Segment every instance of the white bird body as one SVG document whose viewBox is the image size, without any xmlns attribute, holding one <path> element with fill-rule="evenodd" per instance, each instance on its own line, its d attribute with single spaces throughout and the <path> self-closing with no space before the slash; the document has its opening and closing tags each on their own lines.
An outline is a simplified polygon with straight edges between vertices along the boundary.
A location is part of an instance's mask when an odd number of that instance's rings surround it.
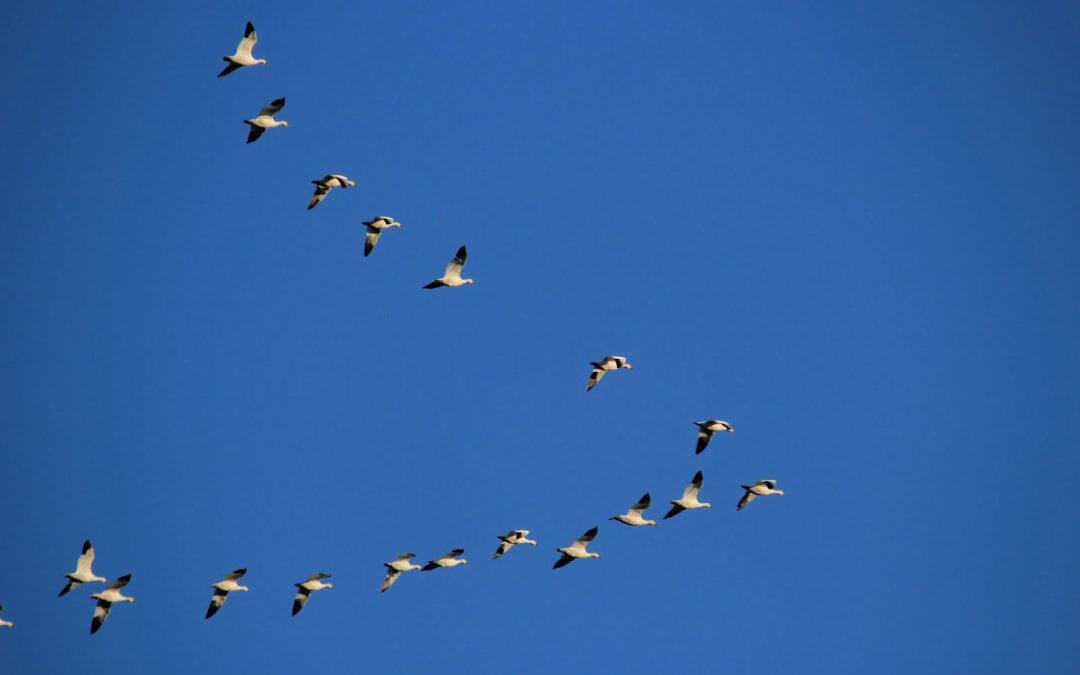
<svg viewBox="0 0 1080 675">
<path fill-rule="evenodd" d="M 707 420 L 700 422 L 693 422 L 699 429 L 696 451 L 696 455 L 704 451 L 712 437 L 714 432 L 724 432 L 733 433 L 734 429 L 728 422 L 720 420 Z"/>
<path fill-rule="evenodd" d="M 455 256 L 447 266 L 443 276 L 434 280 L 422 288 L 429 289 L 435 288 L 443 286 L 454 287 L 475 283 L 472 278 L 462 278 L 461 273 L 463 268 L 466 263 L 467 255 L 466 246 L 462 245 L 458 250 Z"/>
<path fill-rule="evenodd" d="M 422 569 L 422 566 L 411 563 L 411 559 L 415 557 L 415 553 L 407 553 L 399 556 L 394 560 L 383 565 L 387 568 L 387 574 L 381 587 L 380 592 L 384 592 L 395 583 L 402 573 L 409 571 Z"/>
<path fill-rule="evenodd" d="M 528 539 L 529 530 L 511 530 L 505 535 L 500 535 L 496 537 L 501 541 L 494 554 L 493 559 L 497 559 L 508 551 L 515 545 L 526 544 L 536 546 L 538 541 Z"/>
<path fill-rule="evenodd" d="M 676 500 L 669 501 L 673 506 L 664 517 L 664 519 L 670 518 L 680 513 L 684 510 L 689 510 L 701 508 L 710 508 L 711 504 L 706 502 L 702 502 L 698 500 L 697 496 L 703 484 L 703 475 L 701 471 L 698 471 L 691 482 L 685 489 L 682 497 Z"/>
<path fill-rule="evenodd" d="M 251 128 L 248 136 L 247 143 L 251 143 L 258 139 L 265 131 L 266 129 L 278 127 L 288 127 L 289 123 L 284 120 L 278 120 L 273 116 L 284 107 L 286 99 L 283 97 L 273 101 L 269 104 L 261 109 L 259 115 L 251 119 L 244 120 Z"/>
<path fill-rule="evenodd" d="M 651 502 L 650 494 L 647 493 L 624 514 L 614 516 L 609 519 L 617 521 L 630 526 L 654 526 L 658 523 L 654 520 L 644 518 L 643 513 L 649 506 Z"/>
<path fill-rule="evenodd" d="M 252 51 L 257 41 L 257 34 L 252 23 L 249 21 L 246 26 L 244 36 L 238 44 L 234 54 L 222 57 L 229 64 L 217 77 L 222 77 L 242 67 L 258 65 L 264 65 L 268 62 L 264 59 L 253 58 Z"/>
<path fill-rule="evenodd" d="M 327 197 L 330 192 L 333 188 L 348 188 L 356 186 L 356 182 L 343 175 L 335 174 L 329 174 L 322 178 L 311 181 L 316 187 L 307 209 L 312 209 Z"/>
<path fill-rule="evenodd" d="M 317 573 L 312 575 L 305 581 L 294 584 L 297 589 L 292 608 L 292 615 L 295 616 L 307 603 L 312 592 L 333 588 L 333 583 L 329 582 L 323 582 L 322 579 L 328 578 L 332 575 L 324 573 Z"/>
<path fill-rule="evenodd" d="M 598 531 L 598 527 L 593 527 L 576 540 L 569 547 L 560 547 L 555 549 L 562 554 L 561 558 L 554 564 L 553 569 L 557 569 L 564 566 L 577 559 L 592 558 L 598 559 L 602 556 L 598 553 L 588 551 L 587 546 L 595 537 Z"/>
<path fill-rule="evenodd" d="M 66 594 L 82 583 L 97 582 L 103 583 L 107 581 L 105 578 L 97 576 L 92 572 L 92 567 L 95 556 L 94 548 L 89 540 L 86 540 L 83 545 L 81 554 L 78 558 L 75 571 L 64 575 L 69 581 L 60 592 L 58 597 Z"/>
<path fill-rule="evenodd" d="M 249 587 L 239 584 L 237 580 L 247 572 L 246 568 L 240 568 L 227 575 L 224 579 L 211 585 L 214 590 L 210 606 L 208 608 L 205 618 L 209 619 L 219 610 L 226 600 L 230 592 L 242 591 L 245 592 L 249 591 Z"/>
<path fill-rule="evenodd" d="M 109 615 L 113 604 L 125 602 L 134 603 L 135 598 L 122 595 L 120 589 L 127 585 L 132 577 L 130 573 L 118 578 L 107 586 L 105 590 L 89 596 L 97 601 L 90 629 L 91 634 L 96 633 Z"/>
<path fill-rule="evenodd" d="M 363 222 L 366 227 L 366 232 L 364 256 L 368 256 L 371 252 L 377 243 L 383 230 L 394 227 L 401 228 L 401 223 L 388 216 L 377 216 L 371 220 Z"/>
<path fill-rule="evenodd" d="M 737 505 L 737 511 L 740 510 L 752 501 L 758 496 L 763 496 L 774 495 L 783 496 L 785 491 L 776 489 L 777 480 L 772 479 L 767 479 L 758 482 L 752 485 L 741 485 L 745 492 Z"/>
<path fill-rule="evenodd" d="M 630 370 L 634 367 L 629 363 L 627 358 L 622 356 L 613 356 L 609 355 L 604 357 L 601 361 L 590 362 L 593 367 L 587 384 L 586 391 L 591 390 L 603 377 L 608 372 L 620 369 L 625 369 Z"/>
</svg>

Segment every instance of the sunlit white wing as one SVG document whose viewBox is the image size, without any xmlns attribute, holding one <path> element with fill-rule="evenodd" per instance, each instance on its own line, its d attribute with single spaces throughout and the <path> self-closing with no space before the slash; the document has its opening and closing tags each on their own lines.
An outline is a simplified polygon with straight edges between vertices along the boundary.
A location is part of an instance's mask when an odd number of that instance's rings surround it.
<svg viewBox="0 0 1080 675">
<path fill-rule="evenodd" d="M 220 608 L 224 603 L 228 596 L 228 592 L 220 589 L 215 589 L 212 598 L 211 602 L 207 610 L 205 617 L 207 619 L 211 618 Z"/>
<path fill-rule="evenodd" d="M 245 35 L 238 44 L 236 51 L 236 56 L 243 60 L 252 59 L 252 51 L 257 41 L 257 35 L 252 23 L 248 22 L 246 26 Z"/>
<path fill-rule="evenodd" d="M 301 585 L 297 585 L 297 590 L 292 608 L 292 615 L 296 615 L 307 603 L 310 597 L 311 591 Z"/>
<path fill-rule="evenodd" d="M 266 116 L 272 117 L 278 112 L 284 108 L 286 98 L 282 97 L 274 100 L 269 104 L 261 109 L 259 113 L 259 117 Z"/>
<path fill-rule="evenodd" d="M 246 568 L 242 568 L 233 571 L 224 578 L 224 580 L 229 581 L 235 581 L 237 580 L 246 574 L 247 570 Z"/>
<path fill-rule="evenodd" d="M 747 489 L 737 505 L 737 511 L 740 510 L 755 499 L 757 495 Z"/>
<path fill-rule="evenodd" d="M 651 502 L 651 497 L 647 492 L 639 501 L 630 508 L 628 515 L 640 517 L 644 511 L 648 508 Z"/>
<path fill-rule="evenodd" d="M 93 634 L 97 632 L 108 616 L 111 610 L 111 603 L 104 600 L 99 600 L 96 604 L 92 620 L 90 632 Z"/>
<path fill-rule="evenodd" d="M 377 243 L 380 237 L 381 232 L 380 228 L 376 228 L 369 225 L 366 233 L 364 254 L 365 256 L 369 255 Z"/>
<path fill-rule="evenodd" d="M 451 279 L 460 279 L 462 270 L 466 262 L 467 253 L 464 245 L 459 248 L 454 258 L 447 266 L 444 274 L 444 278 Z"/>
<path fill-rule="evenodd" d="M 384 592 L 396 582 L 401 573 L 393 568 L 388 568 L 387 574 L 381 587 L 380 592 Z"/>
<path fill-rule="evenodd" d="M 118 578 L 111 583 L 106 586 L 106 590 L 117 590 L 126 586 L 129 582 L 131 578 L 131 574 L 127 574 Z"/>
<path fill-rule="evenodd" d="M 698 471 L 695 475 L 692 481 L 685 489 L 683 495 L 683 500 L 687 500 L 691 501 L 695 501 L 703 483 L 703 475 L 701 471 Z"/>
<path fill-rule="evenodd" d="M 598 530 L 598 527 L 593 527 L 582 535 L 582 536 L 575 540 L 569 548 L 585 550 L 587 544 L 593 540 L 597 534 Z"/>
<path fill-rule="evenodd" d="M 95 550 L 88 539 L 83 546 L 82 552 L 77 562 L 76 569 L 76 573 L 80 576 L 92 576 L 92 566 L 95 556 Z"/>
</svg>

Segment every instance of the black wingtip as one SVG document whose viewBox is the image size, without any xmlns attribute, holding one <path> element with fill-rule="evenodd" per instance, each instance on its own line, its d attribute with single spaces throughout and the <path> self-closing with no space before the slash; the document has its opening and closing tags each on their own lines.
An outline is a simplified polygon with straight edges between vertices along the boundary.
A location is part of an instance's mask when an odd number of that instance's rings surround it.
<svg viewBox="0 0 1080 675">
<path fill-rule="evenodd" d="M 248 21 L 246 25 L 245 33 L 245 37 L 249 36 L 251 33 L 256 32 L 252 22 Z"/>
<path fill-rule="evenodd" d="M 694 481 L 695 482 L 701 482 L 703 479 L 703 474 L 701 470 L 700 470 L 695 474 Z"/>
<path fill-rule="evenodd" d="M 271 105 L 282 107 L 285 105 L 286 100 L 285 96 L 280 98 L 276 99 L 271 102 Z"/>
<path fill-rule="evenodd" d="M 90 631 L 91 635 L 95 634 L 100 628 L 103 622 L 99 620 L 95 617 L 92 621 Z"/>
<path fill-rule="evenodd" d="M 243 575 L 247 573 L 247 568 L 240 568 L 236 570 L 235 569 L 233 573 L 239 575 Z"/>
<path fill-rule="evenodd" d="M 82 553 L 85 554 L 92 548 L 92 544 L 91 544 L 90 540 L 86 540 L 83 545 L 82 549 Z"/>
<path fill-rule="evenodd" d="M 209 619 L 217 612 L 215 605 L 211 604 L 207 610 L 205 615 L 205 619 Z"/>
<path fill-rule="evenodd" d="M 71 588 L 70 584 L 63 586 L 57 597 L 62 597 L 66 595 L 71 589 Z"/>
</svg>

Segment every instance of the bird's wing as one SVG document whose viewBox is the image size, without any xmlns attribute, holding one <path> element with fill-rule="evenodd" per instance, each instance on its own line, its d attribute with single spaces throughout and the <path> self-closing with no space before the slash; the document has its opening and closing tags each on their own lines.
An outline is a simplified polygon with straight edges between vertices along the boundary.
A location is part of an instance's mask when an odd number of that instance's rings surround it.
<svg viewBox="0 0 1080 675">
<path fill-rule="evenodd" d="M 69 580 L 67 584 L 63 587 L 61 591 L 59 592 L 58 597 L 62 597 L 75 588 L 79 586 L 81 582 L 73 580 Z"/>
<path fill-rule="evenodd" d="M 757 482 L 757 485 L 761 485 L 766 486 L 770 489 L 775 489 L 776 485 L 777 485 L 777 481 L 772 479 L 768 479 Z"/>
<path fill-rule="evenodd" d="M 254 125 L 250 125 L 249 136 L 248 134 L 247 143 L 249 144 L 254 142 L 259 139 L 264 132 L 265 132 L 265 128 Z"/>
<path fill-rule="evenodd" d="M 321 573 L 315 573 L 310 576 L 307 581 L 308 582 L 321 580 L 325 578 L 329 578 L 330 576 L 329 574 Z"/>
<path fill-rule="evenodd" d="M 207 619 L 211 618 L 220 608 L 224 603 L 228 595 L 228 591 L 217 589 L 214 590 L 211 602 L 207 610 L 205 617 Z"/>
<path fill-rule="evenodd" d="M 274 100 L 260 110 L 259 116 L 269 116 L 271 117 L 278 112 L 284 107 L 286 99 L 284 97 Z"/>
<path fill-rule="evenodd" d="M 651 498 L 649 493 L 645 493 L 638 502 L 631 507 L 630 513 L 635 513 L 639 516 L 648 508 L 651 502 Z"/>
<path fill-rule="evenodd" d="M 306 604 L 310 596 L 311 592 L 310 590 L 298 584 L 297 590 L 292 607 L 292 615 L 296 615 Z"/>
<path fill-rule="evenodd" d="M 454 257 L 447 266 L 444 275 L 445 278 L 459 278 L 466 261 L 467 254 L 465 246 L 463 244 L 459 249 Z"/>
<path fill-rule="evenodd" d="M 737 505 L 737 511 L 740 510 L 756 498 L 756 496 L 752 491 L 746 490 L 743 496 L 740 500 Z"/>
<path fill-rule="evenodd" d="M 330 188 L 324 185 L 316 183 L 316 188 L 307 208 L 309 210 L 313 208 L 321 202 L 330 193 Z"/>
<path fill-rule="evenodd" d="M 399 555 L 396 559 L 396 561 L 406 561 L 412 559 L 417 555 L 414 553 L 404 553 L 406 554 Z"/>
<path fill-rule="evenodd" d="M 233 72 L 241 67 L 241 66 L 237 64 L 230 61 L 226 67 L 219 73 L 217 77 L 223 77 Z"/>
<path fill-rule="evenodd" d="M 706 449 L 713 434 L 712 431 L 702 427 L 699 431 L 696 449 L 696 454 L 699 454 Z"/>
<path fill-rule="evenodd" d="M 235 570 L 226 576 L 224 580 L 234 581 L 240 578 L 246 574 L 247 570 L 246 568 L 241 568 L 236 570 Z"/>
<path fill-rule="evenodd" d="M 81 573 L 90 573 L 95 556 L 95 552 L 91 543 L 88 539 L 83 545 L 81 554 L 77 561 L 76 572 Z"/>
<path fill-rule="evenodd" d="M 93 634 L 97 632 L 108 616 L 111 610 L 111 603 L 100 599 L 96 604 L 92 620 L 90 633 Z"/>
<path fill-rule="evenodd" d="M 443 556 L 442 559 L 452 559 L 463 554 L 465 549 L 458 548 L 453 550 L 452 550 Z"/>
<path fill-rule="evenodd" d="M 400 575 L 400 572 L 389 567 L 387 574 L 381 587 L 380 592 L 384 592 L 395 583 Z"/>
<path fill-rule="evenodd" d="M 514 535 L 517 539 L 522 539 L 528 536 L 530 532 L 529 530 L 513 530 L 510 535 Z"/>
<path fill-rule="evenodd" d="M 668 519 L 680 513 L 685 510 L 684 507 L 680 506 L 676 504 L 673 504 L 671 509 L 665 515 L 663 519 Z"/>
<path fill-rule="evenodd" d="M 509 541 L 502 540 L 499 545 L 494 554 L 493 559 L 496 559 L 507 552 L 514 544 Z"/>
<path fill-rule="evenodd" d="M 683 499 L 695 499 L 701 488 L 703 483 L 703 475 L 701 471 L 698 471 L 695 475 L 691 483 L 685 488 L 683 495 Z"/>
<path fill-rule="evenodd" d="M 587 386 L 586 391 L 590 390 L 601 380 L 605 373 L 603 369 L 599 367 L 594 367 L 590 374 Z"/>
<path fill-rule="evenodd" d="M 561 557 L 553 564 L 553 569 L 558 569 L 568 564 L 574 560 L 575 558 L 565 553 L 563 553 Z"/>
<path fill-rule="evenodd" d="M 365 241 L 364 256 L 368 256 L 378 242 L 381 232 L 378 228 L 367 226 L 367 232 Z"/>
<path fill-rule="evenodd" d="M 573 542 L 572 547 L 584 549 L 588 543 L 594 539 L 598 531 L 598 527 L 593 527 Z"/>
<path fill-rule="evenodd" d="M 108 590 L 117 590 L 127 585 L 132 577 L 130 573 L 120 577 L 116 579 L 110 584 L 107 587 Z"/>
<path fill-rule="evenodd" d="M 250 58 L 252 55 L 252 50 L 257 41 L 257 35 L 252 23 L 248 22 L 246 26 L 244 38 L 239 43 L 236 51 L 238 56 L 245 56 Z"/>
</svg>

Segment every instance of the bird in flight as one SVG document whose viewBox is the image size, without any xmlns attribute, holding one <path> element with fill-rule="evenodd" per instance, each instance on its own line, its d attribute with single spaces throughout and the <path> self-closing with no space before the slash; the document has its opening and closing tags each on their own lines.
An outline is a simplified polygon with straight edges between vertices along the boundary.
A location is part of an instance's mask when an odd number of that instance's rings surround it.
<svg viewBox="0 0 1080 675">
<path fill-rule="evenodd" d="M 576 539 L 569 547 L 562 547 L 555 549 L 563 555 L 554 564 L 553 569 L 558 569 L 577 559 L 592 558 L 600 558 L 601 554 L 585 550 L 588 544 L 594 539 L 598 531 L 598 527 L 595 526 Z"/>
<path fill-rule="evenodd" d="M 237 583 L 237 580 L 241 578 L 247 572 L 247 568 L 240 568 L 230 573 L 222 580 L 213 584 L 214 591 L 211 602 L 207 610 L 205 617 L 207 619 L 211 618 L 221 607 L 227 599 L 229 593 L 235 591 L 249 591 L 248 587 Z"/>
<path fill-rule="evenodd" d="M 511 549 L 514 545 L 525 544 L 536 546 L 537 541 L 528 539 L 529 530 L 512 530 L 505 535 L 500 535 L 496 538 L 500 539 L 500 543 L 494 554 L 493 559 L 497 559 Z"/>
<path fill-rule="evenodd" d="M 309 577 L 306 581 L 294 584 L 297 590 L 292 607 L 292 615 L 294 616 L 299 613 L 307 603 L 312 592 L 332 588 L 334 583 L 321 581 L 326 578 L 330 578 L 331 574 L 321 573 L 315 573 Z"/>
<path fill-rule="evenodd" d="M 14 624 L 13 622 L 5 620 L 0 617 L 0 628 L 6 627 L 7 628 L 13 628 Z M 3 605 L 0 605 L 0 612 L 4 611 Z"/>
<path fill-rule="evenodd" d="M 313 195 L 307 207 L 308 211 L 312 209 L 324 200 L 333 188 L 339 187 L 344 188 L 354 187 L 356 182 L 343 175 L 331 174 L 319 179 L 311 181 L 316 187 Z"/>
<path fill-rule="evenodd" d="M 434 280 L 422 288 L 427 289 L 431 289 L 443 286 L 456 287 L 468 284 L 473 284 L 474 280 L 470 278 L 462 278 L 461 273 L 466 261 L 467 252 L 466 248 L 463 244 L 457 252 L 455 256 L 447 266 L 443 276 Z"/>
<path fill-rule="evenodd" d="M 83 545 L 81 554 L 78 558 L 75 571 L 64 575 L 68 579 L 68 583 L 59 592 L 58 597 L 62 597 L 82 583 L 95 582 L 106 582 L 106 579 L 95 575 L 92 570 L 92 566 L 95 555 L 94 549 L 90 541 L 86 540 Z"/>
<path fill-rule="evenodd" d="M 736 506 L 738 512 L 758 496 L 777 495 L 783 496 L 785 491 L 776 489 L 777 481 L 773 479 L 765 479 L 751 485 L 742 485 L 741 488 L 746 491 Z"/>
<path fill-rule="evenodd" d="M 362 222 L 366 227 L 366 235 L 364 253 L 366 258 L 372 251 L 379 240 L 382 230 L 394 227 L 402 227 L 401 223 L 388 216 L 377 216 L 371 220 Z"/>
<path fill-rule="evenodd" d="M 222 57 L 229 64 L 219 73 L 218 77 L 223 77 L 242 67 L 257 65 L 263 65 L 268 62 L 264 59 L 255 59 L 252 55 L 252 51 L 257 41 L 257 35 L 253 25 L 249 20 L 246 25 L 244 36 L 239 43 L 234 54 Z"/>
<path fill-rule="evenodd" d="M 734 429 L 728 422 L 714 419 L 700 422 L 693 422 L 699 429 L 696 451 L 697 455 L 705 450 L 715 432 L 726 432 L 733 433 Z"/>
<path fill-rule="evenodd" d="M 710 503 L 698 501 L 697 496 L 703 484 L 703 475 L 701 471 L 698 471 L 691 482 L 685 489 L 683 495 L 680 499 L 671 501 L 672 507 L 663 519 L 671 518 L 685 510 L 711 507 Z"/>
<path fill-rule="evenodd" d="M 281 126 L 288 127 L 289 125 L 288 121 L 275 119 L 274 115 L 284 107 L 286 99 L 283 97 L 274 100 L 269 104 L 261 109 L 258 116 L 252 119 L 244 120 L 244 123 L 250 126 L 249 134 L 247 140 L 248 144 L 252 143 L 260 138 L 267 129 Z"/>
<path fill-rule="evenodd" d="M 587 384 L 586 391 L 590 391 L 603 377 L 607 372 L 622 369 L 632 370 L 632 366 L 624 356 L 609 356 L 604 357 L 601 361 L 595 362 L 589 362 L 593 367 Z"/>
<path fill-rule="evenodd" d="M 91 595 L 92 599 L 98 600 L 91 623 L 90 633 L 93 634 L 97 632 L 109 615 L 113 604 L 121 602 L 135 603 L 135 598 L 122 595 L 120 590 L 130 582 L 131 574 L 129 573 L 118 578 L 106 587 L 102 592 Z"/>
<path fill-rule="evenodd" d="M 381 587 L 380 592 L 384 592 L 394 584 L 403 572 L 422 569 L 420 565 L 411 564 L 410 560 L 415 557 L 416 553 L 407 553 L 399 556 L 394 560 L 383 565 L 387 568 L 387 574 Z"/>
<path fill-rule="evenodd" d="M 464 553 L 464 549 L 457 548 L 447 553 L 438 559 L 432 560 L 422 567 L 422 571 L 430 571 L 441 568 L 449 568 L 467 564 L 468 560 L 458 557 Z"/>
<path fill-rule="evenodd" d="M 643 518 L 643 512 L 650 506 L 651 500 L 650 494 L 646 493 L 624 514 L 614 516 L 609 519 L 614 520 L 630 526 L 645 526 L 650 525 L 655 526 L 657 521 Z"/>
</svg>

